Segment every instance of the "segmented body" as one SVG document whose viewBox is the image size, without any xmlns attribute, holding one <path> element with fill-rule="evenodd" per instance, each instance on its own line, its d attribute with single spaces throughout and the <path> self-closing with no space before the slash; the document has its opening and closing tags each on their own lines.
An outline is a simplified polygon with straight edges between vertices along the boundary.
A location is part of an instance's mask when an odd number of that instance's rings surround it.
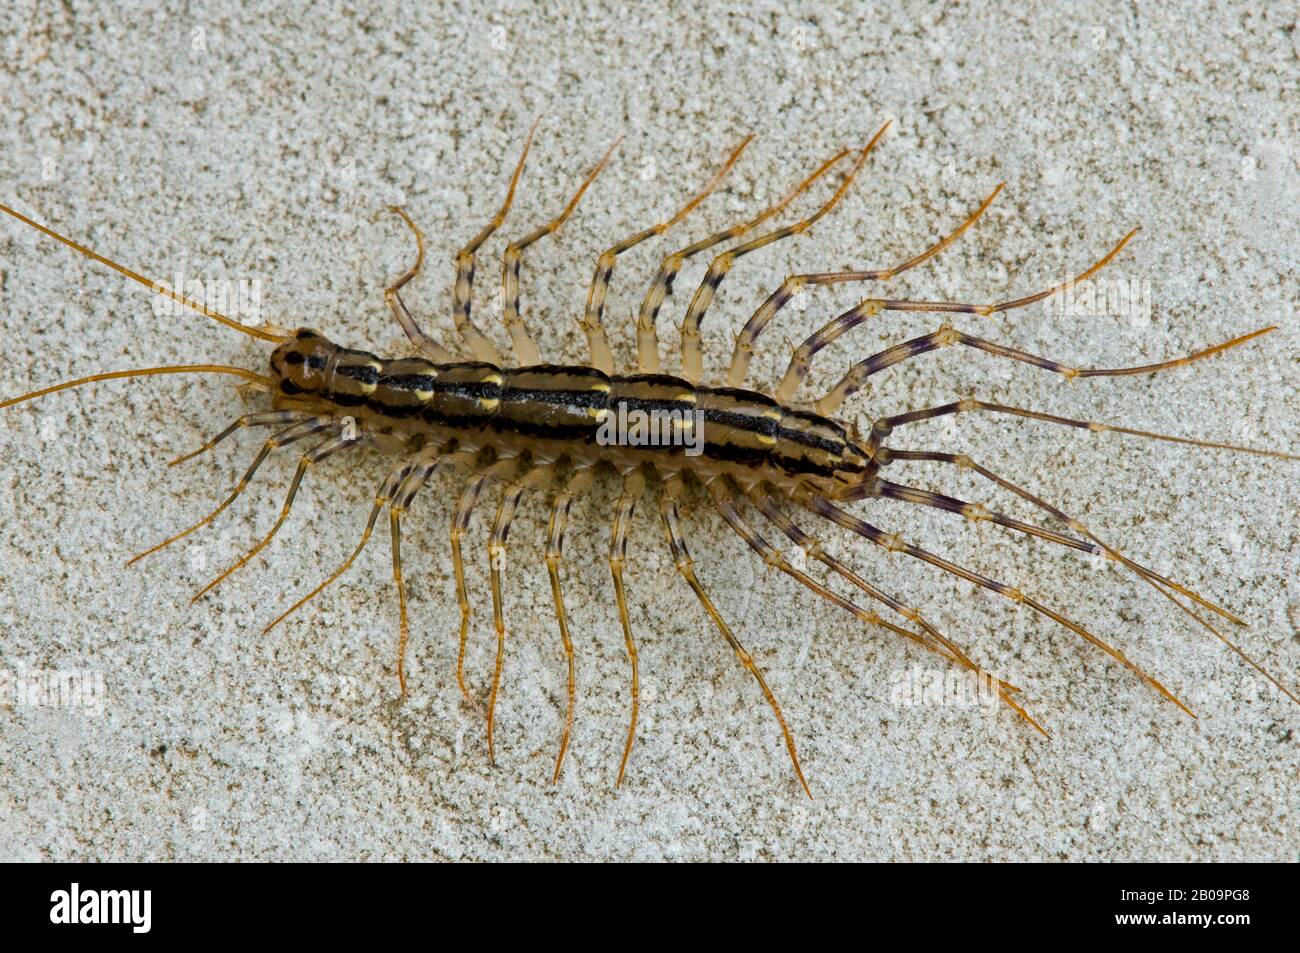
<svg viewBox="0 0 1300 953">
<path fill-rule="evenodd" d="M 629 531 L 639 500 L 652 482 L 660 485 L 659 515 L 676 570 L 696 596 L 705 614 L 758 685 L 780 726 L 796 775 L 807 791 L 791 731 L 759 667 L 713 604 L 693 566 L 680 509 L 690 482 L 699 485 L 731 531 L 763 561 L 875 630 L 883 629 L 984 678 L 1002 701 L 1028 724 L 1046 734 L 1015 697 L 1016 688 L 992 677 L 958 644 L 907 602 L 833 556 L 801 521 L 810 517 L 1007 598 L 1082 637 L 1184 709 L 1182 702 L 1117 648 L 1016 585 L 995 580 L 881 530 L 838 506 L 871 496 L 930 507 L 1115 561 L 1230 647 L 1294 701 L 1296 696 L 1249 657 L 1200 611 L 1239 623 L 1239 617 L 1171 579 L 1135 562 L 1071 515 L 954 448 L 898 449 L 891 443 L 895 432 L 916 422 L 966 413 L 995 413 L 1051 424 L 1295 460 L 1295 454 L 1188 439 L 969 398 L 878 419 L 865 437 L 836 419 L 839 408 L 873 375 L 942 347 L 961 346 L 988 357 L 1017 361 L 1072 379 L 1158 372 L 1208 358 L 1275 329 L 1264 328 L 1185 357 L 1139 367 L 1083 369 L 967 334 L 948 325 L 855 362 L 828 394 L 807 403 L 795 399 L 816 354 L 852 329 L 887 312 L 993 315 L 1040 301 L 1066 285 L 992 304 L 868 298 L 824 324 L 795 349 L 784 374 L 770 393 L 745 387 L 757 338 L 801 289 L 831 284 L 887 281 L 935 256 L 973 226 L 1002 188 L 1000 184 L 960 226 L 916 256 L 892 268 L 790 275 L 754 312 L 737 336 L 724 387 L 704 385 L 701 323 L 725 277 L 742 256 L 807 230 L 841 200 L 888 123 L 854 157 L 832 197 L 808 216 L 716 253 L 690 302 L 681 326 L 680 373 L 662 373 L 656 322 L 683 262 L 702 251 L 740 238 L 784 209 L 851 153 L 842 150 L 761 214 L 666 254 L 637 315 L 635 372 L 618 374 L 602 322 L 606 295 L 619 254 L 676 226 L 714 191 L 751 140 L 745 139 L 706 188 L 670 217 L 611 246 L 598 260 L 581 323 L 591 357 L 588 366 L 544 364 L 519 309 L 523 250 L 563 225 L 614 149 L 606 153 L 558 217 L 506 247 L 502 271 L 502 315 L 515 359 L 509 362 L 470 318 L 476 252 L 502 223 L 512 203 L 532 131 L 496 217 L 457 254 L 451 316 L 469 359 L 427 336 L 399 295 L 425 260 L 422 235 L 405 212 L 395 208 L 416 235 L 417 263 L 384 291 L 387 305 L 420 356 L 387 358 L 337 345 L 319 332 L 243 326 L 3 205 L 0 211 L 217 322 L 275 346 L 268 376 L 241 368 L 203 364 L 103 372 L 0 402 L 0 408 L 97 381 L 166 374 L 222 374 L 244 378 L 270 398 L 271 409 L 242 416 L 185 460 L 249 426 L 274 429 L 230 495 L 206 517 L 132 559 L 132 563 L 208 525 L 239 497 L 269 454 L 306 439 L 320 441 L 303 453 L 275 525 L 257 544 L 198 593 L 196 600 L 263 551 L 285 522 L 304 476 L 311 466 L 364 442 L 392 452 L 398 461 L 381 483 L 357 548 L 331 575 L 267 626 L 267 632 L 343 575 L 363 550 L 382 511 L 388 510 L 399 613 L 396 672 L 403 695 L 409 626 L 401 558 L 401 521 L 414 496 L 441 470 L 467 473 L 450 523 L 450 542 L 461 621 L 457 678 L 467 703 L 486 717 L 488 754 L 492 758 L 494 715 L 506 651 L 502 561 L 512 519 L 524 495 L 554 487 L 545 557 L 568 676 L 567 708 L 553 779 L 560 775 L 574 717 L 576 659 L 563 602 L 560 567 L 572 501 L 591 487 L 595 465 L 610 464 L 623 476 L 623 493 L 613 502 L 608 563 L 630 671 L 631 716 L 617 779 L 621 783 L 634 740 L 639 706 L 638 655 L 623 582 Z M 485 710 L 464 680 L 463 664 L 471 614 L 461 549 L 476 507 L 493 484 L 501 488 L 487 543 L 497 658 Z M 883 467 L 913 461 L 935 462 L 970 472 L 1038 508 L 1057 528 L 1012 519 L 986 506 L 882 478 Z M 612 415 L 630 411 L 673 419 L 691 441 L 607 440 L 601 436 Z M 1087 279 L 1112 260 L 1132 237 L 1132 231 L 1075 281 Z M 829 584 L 845 584 L 880 610 L 864 608 Z"/>
</svg>

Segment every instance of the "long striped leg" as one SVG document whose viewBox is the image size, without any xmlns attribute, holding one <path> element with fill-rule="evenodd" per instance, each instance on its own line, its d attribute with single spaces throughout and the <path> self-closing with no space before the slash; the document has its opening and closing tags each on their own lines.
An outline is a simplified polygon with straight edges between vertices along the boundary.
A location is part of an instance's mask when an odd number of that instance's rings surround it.
<svg viewBox="0 0 1300 953">
<path fill-rule="evenodd" d="M 699 580 L 681 529 L 679 511 L 684 488 L 680 476 L 673 475 L 665 479 L 660 505 L 662 521 L 677 571 L 686 581 L 720 633 L 735 653 L 741 663 L 755 679 L 776 717 L 797 777 L 810 799 L 812 795 L 800 765 L 794 740 L 775 695 L 768 686 L 761 670 L 721 616 Z"/>
<path fill-rule="evenodd" d="M 309 468 L 341 451 L 352 447 L 361 439 L 358 433 L 353 429 L 348 432 L 335 435 L 303 454 L 293 477 L 281 511 L 273 526 L 260 541 L 234 563 L 195 594 L 191 599 L 191 603 L 196 602 L 236 571 L 246 565 L 268 545 L 287 519 L 303 478 Z"/>
<path fill-rule="evenodd" d="M 503 320 L 512 341 L 517 365 L 528 366 L 541 364 L 541 356 L 520 314 L 520 271 L 524 250 L 538 240 L 557 231 L 570 216 L 595 178 L 606 166 L 613 152 L 621 141 L 621 136 L 608 150 L 584 180 L 568 204 L 556 218 L 508 246 L 503 258 L 502 269 L 502 293 Z"/>
<path fill-rule="evenodd" d="M 644 493 L 646 485 L 644 473 L 638 468 L 624 474 L 622 495 L 615 501 L 615 516 L 611 528 L 609 563 L 630 669 L 630 696 L 631 702 L 629 726 L 616 780 L 616 787 L 621 785 L 635 739 L 639 708 L 639 658 L 629 619 L 623 575 L 623 570 L 627 561 L 627 541 L 637 502 Z"/>
<path fill-rule="evenodd" d="M 953 657 L 918 634 L 888 622 L 877 613 L 865 610 L 816 581 L 790 564 L 781 553 L 764 538 L 740 513 L 735 504 L 733 490 L 726 478 L 715 478 L 709 482 L 708 488 L 716 507 L 730 527 L 767 565 L 778 569 L 833 604 L 847 611 L 866 624 L 880 626 L 915 640 L 950 661 L 956 661 Z M 997 684 L 1004 692 L 1012 689 L 1006 683 L 986 673 L 981 673 L 991 684 Z"/>
<path fill-rule="evenodd" d="M 570 740 L 574 717 L 576 686 L 574 652 L 570 636 L 560 583 L 559 568 L 563 558 L 563 544 L 574 496 L 587 493 L 593 481 L 593 473 L 589 466 L 575 472 L 562 492 L 554 500 L 549 523 L 545 557 L 559 629 L 567 665 L 567 699 L 565 723 L 552 781 L 557 783 Z"/>
<path fill-rule="evenodd" d="M 509 479 L 518 470 L 519 462 L 517 458 L 510 457 L 500 460 L 476 474 L 463 489 L 450 525 L 450 541 L 460 621 L 456 675 L 458 685 L 465 700 L 474 711 L 486 717 L 482 707 L 469 690 L 464 677 L 464 664 L 467 646 L 471 609 L 467 594 L 461 540 L 468 530 L 474 509 L 483 489 L 489 481 L 496 479 Z"/>
<path fill-rule="evenodd" d="M 798 502 L 811 512 L 844 528 L 891 552 L 900 552 L 996 593 L 1013 602 L 1024 605 L 1054 621 L 1088 641 L 1116 660 L 1192 717 L 1196 717 L 1192 711 L 1158 681 L 1135 664 L 1120 650 L 1103 641 L 1084 627 L 1028 596 L 1018 588 L 1004 584 L 935 555 L 902 539 L 896 534 L 890 534 L 836 507 L 824 498 L 811 494 L 803 494 Z"/>
<path fill-rule="evenodd" d="M 934 257 L 954 242 L 980 218 L 1003 188 L 1003 184 L 999 184 L 973 213 L 955 230 L 918 255 L 895 267 L 875 270 L 790 275 L 765 301 L 750 318 L 736 339 L 727 378 L 727 386 L 739 388 L 744 386 L 757 337 L 773 319 L 804 287 L 854 282 L 888 281 Z"/>
<path fill-rule="evenodd" d="M 314 415 L 306 411 L 268 411 L 243 415 L 218 434 L 207 441 L 195 450 L 169 461 L 168 466 L 175 466 L 208 452 L 236 432 L 248 427 L 281 426 L 296 424 L 312 418 Z"/>
<path fill-rule="evenodd" d="M 1063 365 L 1053 360 L 977 338 L 945 325 L 937 331 L 888 348 L 852 366 L 837 385 L 815 405 L 819 413 L 831 416 L 846 399 L 856 393 L 872 375 L 903 361 L 942 347 L 959 344 L 1001 357 L 1025 363 L 1060 374 L 1069 381 L 1078 378 L 1124 376 L 1165 371 L 1208 358 L 1273 331 L 1276 327 L 1266 327 L 1186 356 L 1162 362 L 1138 366 L 1109 369 L 1099 368 L 1079 369 Z"/>
<path fill-rule="evenodd" d="M 396 668 L 402 698 L 408 697 L 404 662 L 409 639 L 409 620 L 400 551 L 400 531 L 402 518 L 417 494 L 440 467 L 455 463 L 469 465 L 477 455 L 469 450 L 443 456 L 443 448 L 429 448 L 415 457 L 401 475 L 400 481 L 392 491 L 389 504 L 390 518 L 390 531 L 394 580 L 399 599 L 399 635 Z M 364 545 L 382 505 L 377 497 L 363 538 L 355 553 L 322 588 L 344 571 Z"/>
<path fill-rule="evenodd" d="M 717 188 L 754 137 L 750 135 L 745 138 L 701 192 L 696 195 L 672 217 L 629 237 L 610 247 L 599 257 L 589 291 L 585 312 L 581 324 L 588 341 L 591 365 L 607 374 L 614 373 L 614 360 L 602 322 L 608 287 L 618 256 L 647 240 L 662 234 L 682 220 L 704 201 Z"/>
<path fill-rule="evenodd" d="M 535 120 L 528 134 L 520 157 L 511 179 L 506 197 L 497 214 L 470 242 L 459 251 L 455 259 L 456 277 L 453 292 L 453 317 L 455 325 L 476 359 L 501 366 L 503 362 L 497 348 L 472 321 L 470 317 L 476 253 L 479 248 L 503 222 L 512 204 L 516 190 L 538 122 Z"/>
<path fill-rule="evenodd" d="M 494 748 L 493 739 L 496 707 L 504 661 L 506 630 L 504 619 L 502 588 L 502 576 L 507 553 L 507 541 L 510 527 L 524 492 L 544 488 L 554 476 L 554 465 L 544 464 L 525 473 L 510 483 L 505 489 L 498 507 L 488 542 L 490 585 L 497 642 L 495 666 L 487 708 L 487 742 L 490 762 L 494 763 Z"/>
<path fill-rule="evenodd" d="M 420 272 L 425 258 L 425 246 L 422 233 L 410 216 L 400 207 L 390 206 L 389 210 L 400 216 L 412 231 L 417 243 L 417 259 L 413 266 L 396 279 L 384 292 L 385 301 L 397 322 L 414 346 L 438 363 L 449 363 L 455 360 L 454 355 L 423 332 L 400 297 L 399 291 Z"/>
<path fill-rule="evenodd" d="M 1300 460 L 1300 454 L 1249 447 L 1164 434 L 1097 422 L 1061 416 L 970 398 L 945 404 L 876 419 L 865 446 L 868 453 L 873 454 L 880 448 L 883 441 L 898 427 L 917 422 L 968 412 L 986 412 L 1003 414 L 1097 432 L 1109 432 L 1192 446 L 1233 451 L 1287 460 Z"/>
<path fill-rule="evenodd" d="M 717 245 L 740 237 L 778 213 L 850 153 L 845 149 L 823 163 L 786 196 L 753 218 L 708 236 L 664 257 L 655 279 L 642 302 L 638 318 L 638 366 L 644 373 L 657 373 L 660 366 L 657 331 L 657 316 L 664 303 L 672 293 L 673 284 L 684 262 L 699 253 Z M 847 175 L 832 204 L 842 195 L 871 148 L 880 137 L 878 133 Z"/>
<path fill-rule="evenodd" d="M 1080 521 L 1053 505 L 980 465 L 966 455 L 941 452 L 896 450 L 882 448 L 874 458 L 882 464 L 896 460 L 941 462 L 972 471 L 1015 494 L 1048 513 L 1091 542 L 1087 543 L 1003 517 L 977 504 L 971 504 L 955 498 L 882 481 L 880 495 L 969 515 L 974 511 L 976 519 L 987 519 L 1012 529 L 1075 548 L 1102 554 L 1120 563 L 1214 635 L 1236 654 L 1294 701 L 1300 704 L 1300 698 L 1210 623 L 1180 601 L 1173 593 L 1178 593 L 1237 624 L 1246 624 L 1238 616 L 1204 598 L 1197 593 L 1137 563 L 1115 548 L 1105 543 Z"/>
<path fill-rule="evenodd" d="M 1027 297 L 986 305 L 975 305 L 941 302 L 916 302 L 874 298 L 868 298 L 829 322 L 804 341 L 795 351 L 775 393 L 778 400 L 787 401 L 791 399 L 806 376 L 813 356 L 848 331 L 883 311 L 970 313 L 986 316 L 1023 307 L 1048 297 L 1074 284 L 1089 279 L 1113 260 L 1137 232 L 1136 227 L 1126 235 L 1102 258 L 1073 280 Z"/>
<path fill-rule="evenodd" d="M 810 228 L 841 201 L 868 156 L 891 123 L 886 122 L 862 151 L 842 180 L 839 187 L 829 200 L 809 216 L 793 224 L 775 230 L 716 255 L 691 300 L 681 327 L 681 377 L 697 384 L 703 377 L 703 359 L 700 330 L 703 317 L 714 299 L 718 288 L 729 272 L 737 259 L 785 238 L 802 234 Z M 814 176 L 801 185 L 795 195 L 814 180 Z"/>
<path fill-rule="evenodd" d="M 335 417 L 324 415 L 311 418 L 274 435 L 265 442 L 227 499 L 205 517 L 189 527 L 131 558 L 125 565 L 129 566 L 185 537 L 210 523 L 242 494 L 263 462 L 272 451 L 329 430 L 335 423 Z"/>
<path fill-rule="evenodd" d="M 923 632 L 917 633 L 882 619 L 880 624 L 981 677 L 990 676 L 985 670 L 970 659 L 964 651 L 923 617 L 919 612 L 867 582 L 836 558 L 826 553 L 820 540 L 804 531 L 782 508 L 770 491 L 761 487 L 755 487 L 746 495 L 764 517 L 810 558 L 818 561 L 862 591 L 870 598 L 882 604 L 919 627 Z M 1025 721 L 1046 737 L 1050 734 L 1010 696 L 1019 689 L 1000 679 L 994 679 L 1000 698 Z"/>
</svg>

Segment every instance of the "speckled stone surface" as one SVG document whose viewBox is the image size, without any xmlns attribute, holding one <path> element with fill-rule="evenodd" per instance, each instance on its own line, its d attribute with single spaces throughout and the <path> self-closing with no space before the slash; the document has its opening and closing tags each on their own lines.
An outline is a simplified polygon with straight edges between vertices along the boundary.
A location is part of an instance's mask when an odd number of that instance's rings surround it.
<svg viewBox="0 0 1300 953">
<path fill-rule="evenodd" d="M 613 784 L 627 720 L 626 665 L 605 559 L 613 480 L 603 480 L 576 508 L 564 571 L 581 684 L 573 746 L 559 785 L 548 783 L 563 716 L 563 662 L 541 553 L 544 503 L 521 507 L 505 579 L 510 634 L 495 767 L 454 680 L 456 612 L 446 528 L 458 486 L 446 481 L 413 507 L 404 544 L 414 619 L 410 699 L 400 703 L 393 671 L 397 606 L 381 537 L 346 578 L 289 624 L 259 631 L 352 548 L 386 463 L 368 451 L 312 472 L 286 529 L 263 558 L 191 607 L 188 596 L 269 528 L 291 470 L 287 457 L 195 540 L 122 569 L 132 555 L 205 513 L 234 484 L 258 438 L 170 470 L 163 465 L 251 406 L 223 378 L 134 380 L 47 398 L 3 413 L 0 468 L 0 666 L 12 686 L 0 715 L 0 858 L 37 859 L 1296 859 L 1300 849 L 1300 710 L 1160 595 L 1116 569 L 1051 545 L 919 507 L 884 501 L 857 506 L 889 530 L 1010 583 L 1086 624 L 1153 671 L 1200 719 L 1186 717 L 1115 662 L 1058 625 L 904 557 L 825 531 L 822 536 L 862 574 L 919 608 L 979 660 L 1022 688 L 1027 706 L 1053 732 L 1050 742 L 995 705 L 900 705 L 895 686 L 913 668 L 926 680 L 944 669 L 891 633 L 866 627 L 764 566 L 704 506 L 686 524 L 705 585 L 764 667 L 799 740 L 815 801 L 802 795 L 762 697 L 673 572 L 652 507 L 644 508 L 630 543 L 632 619 L 643 665 L 641 736 L 621 790 Z M 1150 309 L 1033 307 L 957 327 L 1080 367 L 1158 362 L 1272 323 L 1280 332 L 1195 367 L 1166 374 L 1070 382 L 1027 366 L 952 347 L 874 377 L 845 418 L 867 427 L 875 417 L 971 395 L 1063 415 L 1262 447 L 1297 449 L 1298 31 L 1284 4 L 586 6 L 582 15 L 521 2 L 490 6 L 316 3 L 6 4 L 0 14 L 0 199 L 145 272 L 257 283 L 264 316 L 388 354 L 407 353 L 381 289 L 410 262 L 410 235 L 382 209 L 398 202 L 425 228 L 431 258 L 405 299 L 436 333 L 449 339 L 453 251 L 483 225 L 499 201 L 529 121 L 543 117 L 515 210 L 481 267 L 478 312 L 488 318 L 503 244 L 556 213 L 584 170 L 621 134 L 627 138 L 560 237 L 533 251 L 524 264 L 524 309 L 550 359 L 586 356 L 576 322 L 599 251 L 672 212 L 748 132 L 759 138 L 714 200 L 669 237 L 619 261 L 607 319 L 619 361 L 632 359 L 633 315 L 661 254 L 753 212 L 838 149 L 895 120 L 858 186 L 809 233 L 739 263 L 704 329 L 708 372 L 724 368 L 732 334 L 788 273 L 902 263 L 955 225 L 999 182 L 1008 183 L 989 213 L 961 242 L 889 286 L 891 296 L 990 302 L 1054 284 L 1083 268 L 1136 223 L 1144 230 L 1103 277 Z M 961 450 L 1082 519 L 1132 556 L 1240 611 L 1252 623 L 1232 634 L 1293 687 L 1300 667 L 1300 464 L 976 415 L 915 426 L 897 446 Z M 0 222 L 0 395 L 19 393 L 78 374 L 192 360 L 264 366 L 267 348 L 197 317 L 157 315 L 148 292 L 9 220 Z M 853 359 L 926 332 L 937 315 L 891 315 L 870 321 L 819 356 L 805 396 L 817 396 Z M 754 362 L 766 386 L 798 339 L 867 293 L 851 285 L 810 292 L 781 318 Z M 469 670 L 477 691 L 490 677 L 492 643 L 484 545 L 489 517 L 479 514 L 468 549 L 475 612 Z M 1038 519 L 1024 503 L 975 477 L 927 464 L 891 468 L 893 476 Z M 707 262 L 685 268 L 660 323 L 670 366 L 677 323 Z M 98 691 L 48 705 L 11 689 L 65 675 L 65 685 Z"/>
</svg>

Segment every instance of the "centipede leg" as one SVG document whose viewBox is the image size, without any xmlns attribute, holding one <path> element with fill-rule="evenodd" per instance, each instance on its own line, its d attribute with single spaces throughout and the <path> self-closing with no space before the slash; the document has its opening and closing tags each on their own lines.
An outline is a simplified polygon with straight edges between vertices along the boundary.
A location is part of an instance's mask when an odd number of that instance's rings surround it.
<svg viewBox="0 0 1300 953">
<path fill-rule="evenodd" d="M 619 255 L 649 239 L 662 234 L 682 220 L 703 202 L 718 186 L 753 139 L 752 134 L 744 139 L 702 191 L 696 195 L 672 217 L 622 240 L 602 253 L 597 262 L 581 324 L 588 341 L 591 366 L 607 374 L 614 373 L 614 360 L 602 322 L 608 287 Z"/>
<path fill-rule="evenodd" d="M 966 455 L 941 452 L 880 449 L 875 458 L 881 464 L 894 461 L 926 461 L 946 463 L 971 471 L 1009 491 L 1048 513 L 1074 531 L 1090 541 L 1091 551 L 1118 562 L 1209 631 L 1249 665 L 1295 702 L 1300 703 L 1300 698 L 1244 651 L 1241 647 L 1177 598 L 1175 592 L 1235 623 L 1245 625 L 1244 620 L 1186 587 L 1136 562 L 1114 547 L 1105 542 L 1079 520 L 1067 514 L 1057 507 L 979 464 Z M 888 485 L 882 494 L 955 512 L 979 506 L 952 497 Z M 1059 535 L 990 513 L 987 518 L 1004 526 L 1057 542 Z M 1080 549 L 1078 544 L 1063 543 Z"/>
<path fill-rule="evenodd" d="M 502 367 L 503 361 L 496 347 L 470 319 L 472 293 L 475 270 L 475 255 L 480 246 L 488 239 L 503 222 L 513 202 L 516 190 L 537 125 L 535 120 L 527 136 L 522 152 L 511 178 L 506 198 L 496 215 L 470 242 L 459 251 L 455 258 L 456 276 L 453 292 L 453 317 L 456 328 L 477 359 Z"/>
<path fill-rule="evenodd" d="M 609 149 L 584 180 L 568 204 L 556 218 L 508 246 L 503 258 L 501 291 L 504 323 L 512 341 L 517 365 L 528 366 L 541 364 L 541 355 L 520 314 L 520 271 L 524 250 L 538 240 L 557 231 L 570 216 L 595 178 L 606 166 L 614 150 L 621 140 L 621 136 Z"/>
<path fill-rule="evenodd" d="M 189 527 L 131 558 L 125 565 L 129 566 L 185 537 L 210 523 L 243 493 L 262 464 L 272 451 L 331 429 L 335 422 L 332 416 L 323 415 L 311 418 L 272 436 L 265 442 L 227 499 L 202 519 Z"/>
<path fill-rule="evenodd" d="M 698 578 L 681 529 L 679 511 L 684 486 L 679 475 L 666 477 L 660 505 L 661 518 L 677 570 L 690 587 L 717 629 L 758 684 L 778 722 L 796 775 L 807 795 L 812 798 L 811 792 L 801 767 L 793 737 L 778 702 L 753 658 L 733 633 L 713 603 Z"/>
<path fill-rule="evenodd" d="M 630 714 L 628 730 L 616 780 L 616 787 L 621 785 L 635 740 L 640 698 L 638 652 L 633 635 L 627 605 L 623 574 L 627 558 L 627 540 L 636 506 L 646 487 L 645 476 L 639 467 L 624 474 L 622 493 L 614 504 L 615 516 L 612 524 L 608 559 L 630 668 Z"/>
<path fill-rule="evenodd" d="M 563 557 L 563 544 L 574 496 L 584 494 L 594 481 L 591 467 L 583 467 L 574 473 L 561 493 L 557 494 L 551 510 L 545 556 L 559 630 L 567 665 L 566 718 L 552 780 L 553 784 L 558 782 L 565 755 L 568 749 L 574 720 L 576 686 L 574 649 L 570 636 L 561 588 L 559 570 Z"/>
<path fill-rule="evenodd" d="M 404 209 L 391 205 L 388 209 L 402 218 L 414 235 L 417 245 L 417 257 L 413 266 L 396 279 L 384 292 L 385 301 L 398 324 L 415 347 L 439 364 L 455 361 L 454 355 L 427 335 L 418 325 L 411 313 L 400 297 L 400 289 L 417 276 L 423 265 L 425 254 L 425 246 L 422 232 Z"/>
<path fill-rule="evenodd" d="M 851 612 L 863 621 L 880 625 L 910 640 L 983 678 L 991 678 L 1001 700 L 1029 725 L 1045 736 L 1050 735 L 1011 695 L 1019 689 L 1000 678 L 996 678 L 970 659 L 968 655 L 949 638 L 932 625 L 917 611 L 868 583 L 837 559 L 825 552 L 821 542 L 801 529 L 778 504 L 769 491 L 757 486 L 746 494 L 755 507 L 780 531 L 809 557 L 820 562 L 872 598 L 922 629 L 919 633 L 891 623 L 874 613 L 865 612 L 847 600 L 832 593 L 824 596 Z M 810 587 L 823 596 L 824 587 L 814 583 Z M 803 582 L 806 576 L 802 573 L 794 577 Z M 763 550 L 759 554 L 769 558 Z"/>
<path fill-rule="evenodd" d="M 489 760 L 494 763 L 494 741 L 495 713 L 503 670 L 506 634 L 502 590 L 502 580 L 507 551 L 506 545 L 510 528 L 520 500 L 525 492 L 543 487 L 554 477 L 553 465 L 543 464 L 519 476 L 506 487 L 496 513 L 488 544 L 490 582 L 497 647 L 492 683 L 487 708 L 487 739 Z"/>
<path fill-rule="evenodd" d="M 691 300 L 681 327 L 681 377 L 697 384 L 703 377 L 703 358 L 701 346 L 700 328 L 704 315 L 711 304 L 721 283 L 739 258 L 786 238 L 799 235 L 806 231 L 841 201 L 870 153 L 884 134 L 891 122 L 886 122 L 867 145 L 844 176 L 839 187 L 829 200 L 810 215 L 795 223 L 772 231 L 727 250 L 715 256 Z M 809 186 L 827 168 L 837 160 L 833 160 L 798 187 L 784 202 L 789 201 Z"/>
<path fill-rule="evenodd" d="M 896 534 L 890 534 L 836 507 L 824 498 L 808 492 L 796 494 L 796 502 L 815 515 L 832 522 L 891 552 L 900 552 L 995 593 L 1015 603 L 1024 605 L 1080 636 L 1123 665 L 1163 696 L 1195 719 L 1195 714 L 1160 682 L 1130 660 L 1122 651 L 1099 638 L 1085 627 L 1027 595 L 1017 587 L 1009 586 L 942 558 L 903 540 Z"/>
<path fill-rule="evenodd" d="M 757 338 L 783 308 L 805 287 L 855 282 L 888 281 L 934 257 L 954 242 L 980 218 L 1003 188 L 1003 184 L 999 184 L 982 203 L 957 229 L 940 239 L 920 254 L 899 265 L 889 268 L 871 270 L 789 275 L 752 315 L 736 338 L 727 379 L 727 385 L 736 389 L 744 386 Z"/>
<path fill-rule="evenodd" d="M 196 602 L 228 577 L 248 563 L 269 544 L 287 519 L 303 478 L 309 468 L 341 451 L 354 446 L 361 438 L 354 432 L 335 435 L 303 454 L 293 477 L 280 513 L 272 527 L 259 542 L 233 564 L 196 593 L 191 599 L 191 603 Z"/>
<path fill-rule="evenodd" d="M 517 458 L 510 457 L 498 461 L 475 475 L 463 489 L 452 517 L 450 528 L 450 540 L 457 599 L 460 615 L 456 676 L 458 685 L 467 704 L 476 712 L 486 718 L 483 708 L 470 692 L 464 677 L 464 664 L 467 647 L 471 609 L 467 594 L 461 540 L 468 530 L 474 509 L 483 489 L 491 479 L 509 479 L 518 470 L 519 462 Z"/>
<path fill-rule="evenodd" d="M 229 437 L 240 430 L 251 427 L 274 426 L 282 426 L 300 423 L 315 416 L 308 411 L 269 411 L 243 415 L 218 434 L 193 451 L 170 460 L 167 466 L 175 466 L 208 452 Z"/>
</svg>

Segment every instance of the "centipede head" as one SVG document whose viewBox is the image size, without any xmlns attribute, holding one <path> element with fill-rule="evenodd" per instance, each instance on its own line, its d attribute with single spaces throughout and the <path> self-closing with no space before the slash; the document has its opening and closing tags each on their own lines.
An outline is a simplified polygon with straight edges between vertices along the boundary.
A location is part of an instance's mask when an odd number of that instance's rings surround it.
<svg viewBox="0 0 1300 953">
<path fill-rule="evenodd" d="M 311 397 L 320 393 L 325 386 L 327 368 L 338 347 L 322 335 L 310 329 L 301 328 L 294 332 L 293 337 L 276 348 L 270 357 L 270 367 L 277 399 L 293 400 Z"/>
</svg>

